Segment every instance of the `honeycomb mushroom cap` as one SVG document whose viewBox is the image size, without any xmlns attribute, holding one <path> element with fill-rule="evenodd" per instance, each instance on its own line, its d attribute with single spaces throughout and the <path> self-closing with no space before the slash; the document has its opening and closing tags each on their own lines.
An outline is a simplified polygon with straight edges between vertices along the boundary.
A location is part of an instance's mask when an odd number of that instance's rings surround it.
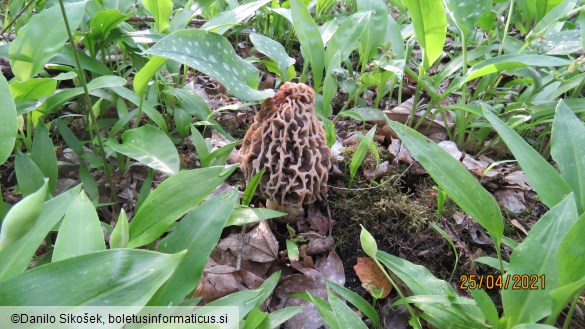
<svg viewBox="0 0 585 329">
<path fill-rule="evenodd" d="M 326 144 L 325 132 L 315 114 L 314 107 L 314 93 L 312 89 L 304 84 L 284 83 L 275 97 L 265 103 L 261 110 L 257 113 L 252 124 L 245 135 L 240 153 L 242 157 L 241 168 L 248 182 L 257 173 L 263 168 L 266 169 L 258 187 L 260 194 L 270 202 L 284 208 L 299 208 L 306 204 L 310 204 L 320 199 L 326 198 L 328 174 L 331 165 L 330 160 L 330 151 Z"/>
</svg>

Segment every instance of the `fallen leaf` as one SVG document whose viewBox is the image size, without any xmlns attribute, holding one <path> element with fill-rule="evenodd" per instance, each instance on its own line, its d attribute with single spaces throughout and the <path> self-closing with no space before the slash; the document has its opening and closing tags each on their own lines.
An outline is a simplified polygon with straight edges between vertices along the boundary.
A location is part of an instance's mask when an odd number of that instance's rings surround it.
<svg viewBox="0 0 585 329">
<path fill-rule="evenodd" d="M 384 274 L 380 269 L 372 258 L 368 257 L 357 257 L 357 264 L 353 267 L 356 273 L 362 284 L 362 287 L 372 294 L 371 289 L 384 289 L 380 299 L 386 298 L 389 294 L 392 288 L 391 284 Z"/>
</svg>

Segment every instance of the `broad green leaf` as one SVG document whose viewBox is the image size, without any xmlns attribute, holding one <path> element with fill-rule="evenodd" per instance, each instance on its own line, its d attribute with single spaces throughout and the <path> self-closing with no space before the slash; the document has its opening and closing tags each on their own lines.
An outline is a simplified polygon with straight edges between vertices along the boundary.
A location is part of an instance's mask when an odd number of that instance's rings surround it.
<svg viewBox="0 0 585 329">
<path fill-rule="evenodd" d="M 562 2 L 564 0 L 540 0 L 536 1 L 532 0 L 520 0 L 519 3 L 519 7 L 524 13 L 524 17 L 526 20 L 526 24 L 530 25 L 540 20 L 551 10 Z"/>
<path fill-rule="evenodd" d="M 441 189 L 460 207 L 475 220 L 486 229 L 494 241 L 495 247 L 499 248 L 503 236 L 504 224 L 500 209 L 492 195 L 486 191 L 472 174 L 456 159 L 440 147 L 418 132 L 399 123 L 387 121 L 389 125 L 397 134 L 416 160 L 421 164 Z"/>
<path fill-rule="evenodd" d="M 126 248 L 129 238 L 128 218 L 123 208 L 122 208 L 119 215 L 115 226 L 111 234 L 109 244 L 111 249 L 122 248 Z"/>
<path fill-rule="evenodd" d="M 325 66 L 328 68 L 333 58 L 338 52 L 342 62 L 346 60 L 349 56 L 358 46 L 360 42 L 360 37 L 366 27 L 366 23 L 368 23 L 371 18 L 371 11 L 366 12 L 357 12 L 346 19 L 338 28 L 328 42 L 325 54 Z"/>
<path fill-rule="evenodd" d="M 284 47 L 280 43 L 262 35 L 257 33 L 251 33 L 250 38 L 255 48 L 260 52 L 264 54 L 276 62 L 280 71 L 281 76 L 282 74 L 283 81 L 289 81 L 288 72 L 288 68 L 296 62 L 293 58 L 289 57 Z"/>
<path fill-rule="evenodd" d="M 499 317 L 498 312 L 494 303 L 489 295 L 482 289 L 469 289 L 468 291 L 472 296 L 478 307 L 486 318 L 494 328 L 497 328 L 499 321 Z"/>
<path fill-rule="evenodd" d="M 126 15 L 116 9 L 108 9 L 106 10 L 101 10 L 93 14 L 89 22 L 89 32 L 85 33 L 83 41 L 85 45 L 89 50 L 91 54 L 95 54 L 106 40 L 110 34 L 119 24 L 123 22 L 131 16 L 131 14 Z M 158 1 L 162 3 L 164 1 Z"/>
<path fill-rule="evenodd" d="M 13 96 L 15 101 L 22 100 L 36 100 L 42 97 L 50 96 L 55 92 L 57 84 L 57 80 L 49 78 L 37 78 L 29 80 L 22 82 L 17 80 L 13 80 L 10 84 L 10 90 Z"/>
<path fill-rule="evenodd" d="M 7 306 L 25 306 L 29 305 L 46 306 L 71 306 L 84 305 L 101 306 L 124 305 L 141 306 L 145 304 L 159 287 L 169 278 L 185 254 L 185 252 L 170 255 L 140 250 L 118 249 L 97 252 L 52 263 L 32 269 L 10 279 L 0 282 L 0 305 Z"/>
<path fill-rule="evenodd" d="M 554 206 L 567 196 L 571 191 L 570 187 L 567 183 L 550 164 L 519 135 L 514 130 L 508 126 L 489 110 L 484 107 L 483 112 L 484 116 L 499 134 L 515 157 L 537 193 L 541 201 L 550 208 Z"/>
<path fill-rule="evenodd" d="M 301 298 L 305 300 L 309 301 L 315 306 L 321 317 L 327 326 L 332 329 L 340 329 L 342 328 L 338 323 L 329 303 L 319 297 L 307 292 L 302 294 L 295 294 L 294 297 L 297 298 Z"/>
<path fill-rule="evenodd" d="M 404 0 L 410 12 L 412 23 L 414 27 L 414 33 L 423 53 L 422 69 L 426 71 L 441 55 L 446 38 L 447 24 L 445 11 L 441 0 Z"/>
<path fill-rule="evenodd" d="M 175 305 L 181 303 L 188 294 L 197 287 L 208 258 L 218 241 L 225 225 L 237 201 L 237 188 L 228 193 L 216 196 L 204 202 L 182 219 L 170 235 L 166 237 L 158 244 L 157 251 L 165 253 L 174 253 L 183 250 L 188 250 L 186 254 L 171 277 L 157 292 L 150 301 L 149 305 L 167 305 L 171 303 Z"/>
<path fill-rule="evenodd" d="M 522 324 L 514 326 L 512 329 L 557 329 L 557 327 L 549 325 L 536 323 L 524 323 L 526 324 Z"/>
<path fill-rule="evenodd" d="M 574 295 L 585 288 L 585 273 L 583 269 L 585 269 L 585 246 L 582 241 L 585 231 L 585 215 L 584 213 L 571 228 L 564 238 L 559 246 L 557 255 L 558 279 L 558 284 L 559 288 L 554 289 L 550 294 L 553 306 L 553 314 L 555 317 L 559 314 Z"/>
<path fill-rule="evenodd" d="M 35 163 L 29 156 L 18 151 L 15 158 L 15 171 L 19 189 L 23 196 L 27 196 L 35 192 L 43 185 L 44 181 L 44 175 L 39 168 Z"/>
<path fill-rule="evenodd" d="M 93 203 L 97 203 L 99 198 L 99 192 L 97 184 L 94 177 L 90 173 L 85 164 L 79 164 L 79 176 L 83 186 L 84 191 L 86 192 L 89 198 Z"/>
<path fill-rule="evenodd" d="M 350 308 L 343 302 L 334 294 L 328 291 L 328 299 L 332 309 L 334 315 L 340 327 L 344 327 L 355 329 L 366 329 L 368 328 L 359 317 L 355 314 L 351 308 Z"/>
<path fill-rule="evenodd" d="M 360 244 L 365 254 L 372 258 L 375 258 L 378 251 L 377 243 L 374 238 L 369 231 L 362 226 L 364 225 L 359 225 L 361 226 L 360 237 Z"/>
<path fill-rule="evenodd" d="M 579 25 L 580 27 L 581 41 L 582 45 L 582 49 L 585 49 L 585 11 L 582 10 L 579 15 L 578 18 Z"/>
<path fill-rule="evenodd" d="M 509 55 L 504 55 L 488 59 L 477 64 L 471 67 L 465 80 L 467 82 L 491 73 L 496 73 L 507 70 L 529 66 L 534 67 L 545 67 L 566 66 L 572 63 L 571 61 L 557 57 L 552 56 L 540 55 L 516 54 Z"/>
<path fill-rule="evenodd" d="M 561 175 L 571 188 L 575 195 L 580 213 L 585 209 L 585 147 L 585 127 L 582 121 L 569 109 L 565 103 L 561 100 L 556 109 L 556 114 L 553 122 L 551 142 L 551 155 L 559 167 Z"/>
<path fill-rule="evenodd" d="M 68 39 L 68 35 L 59 5 L 54 5 L 53 7 L 43 10 L 36 15 L 32 16 L 28 23 L 18 30 L 16 39 L 12 43 L 9 51 L 10 63 L 12 70 L 17 78 L 22 81 L 26 81 L 41 71 L 46 63 L 61 50 Z M 85 10 L 86 0 L 74 3 L 64 3 L 65 10 L 70 27 L 73 34 L 81 22 Z"/>
<path fill-rule="evenodd" d="M 237 168 L 233 166 L 228 168 L 220 167 L 213 167 L 201 169 L 187 170 L 181 172 L 168 178 L 152 191 L 137 212 L 130 224 L 130 240 L 128 244 L 128 248 L 135 248 L 151 242 L 160 237 L 170 226 L 173 222 L 196 206 Z"/>
<path fill-rule="evenodd" d="M 47 194 L 48 188 L 47 180 L 45 180 L 43 185 L 36 191 L 23 199 L 10 209 L 1 223 L 0 238 L 0 251 L 4 248 L 24 237 L 29 230 L 34 227 L 41 211 L 42 206 Z"/>
<path fill-rule="evenodd" d="M 560 244 L 578 218 L 574 195 L 571 193 L 547 212 L 532 228 L 523 242 L 515 248 L 510 258 L 508 271 L 505 275 L 530 275 L 534 274 L 538 276 L 545 275 L 545 289 L 530 290 L 520 289 L 513 289 L 514 276 L 510 279 L 508 289 L 502 289 L 502 303 L 509 326 L 523 323 L 536 322 L 551 314 L 552 302 L 549 292 L 558 287 L 559 279 L 559 273 L 557 269 L 557 257 Z"/>
<path fill-rule="evenodd" d="M 0 122 L 3 122 L 0 126 L 0 164 L 4 163 L 12 153 L 14 146 L 18 129 L 16 108 L 10 90 L 9 86 L 4 76 L 0 72 Z"/>
<path fill-rule="evenodd" d="M 226 222 L 226 227 L 235 225 L 240 226 L 251 223 L 269 219 L 281 217 L 286 215 L 286 213 L 280 212 L 267 208 L 252 208 L 244 206 L 237 206 L 233 211 L 227 223 Z"/>
<path fill-rule="evenodd" d="M 300 312 L 305 308 L 302 306 L 294 306 L 292 307 L 286 307 L 275 311 L 268 314 L 267 323 L 267 328 L 279 328 L 280 325 L 288 320 L 293 317 Z"/>
<path fill-rule="evenodd" d="M 95 58 L 91 57 L 84 52 L 78 52 L 77 53 L 79 57 L 82 69 L 95 73 L 101 76 L 113 75 L 113 73 L 105 64 Z M 76 67 L 76 62 L 72 47 L 69 45 L 67 45 L 61 49 L 59 53 L 52 58 L 49 62 L 50 63 L 67 65 L 72 67 Z"/>
<path fill-rule="evenodd" d="M 22 237 L 17 241 L 10 245 L 0 250 L 0 281 L 10 278 L 26 270 L 39 245 L 40 245 L 52 228 L 59 222 L 66 212 L 70 205 L 76 198 L 81 188 L 78 186 L 48 201 L 44 202 L 38 218 L 32 228 L 28 229 L 26 235 Z"/>
<path fill-rule="evenodd" d="M 83 145 L 64 121 L 59 118 L 55 121 L 57 126 L 58 131 L 61 136 L 65 142 L 76 154 L 81 156 L 84 152 Z"/>
<path fill-rule="evenodd" d="M 259 307 L 254 307 L 247 316 L 245 322 L 245 323 L 242 329 L 256 329 L 261 328 L 261 324 L 266 321 L 268 317 L 268 313 L 267 312 L 263 312 Z"/>
<path fill-rule="evenodd" d="M 271 1 L 272 0 L 261 0 L 244 4 L 232 10 L 224 11 L 215 16 L 209 20 L 204 25 L 200 26 L 202 30 L 211 31 L 221 35 L 228 31 L 229 29 L 250 18 L 253 17 L 256 11 Z"/>
<path fill-rule="evenodd" d="M 422 266 L 413 264 L 405 260 L 378 250 L 377 259 L 394 273 L 411 290 L 413 295 L 433 295 L 443 297 L 447 297 L 453 300 L 452 304 L 438 303 L 423 303 L 416 305 L 423 311 L 421 317 L 437 328 L 480 328 L 484 326 L 485 320 L 479 308 L 475 304 L 473 300 L 462 302 L 462 297 L 454 298 L 457 296 L 450 284 L 443 280 L 437 279 L 429 270 Z"/>
<path fill-rule="evenodd" d="M 141 0 L 144 6 L 152 15 L 154 17 L 156 30 L 160 33 L 164 33 L 168 29 L 170 25 L 170 17 L 172 13 L 173 9 L 173 0 Z"/>
<path fill-rule="evenodd" d="M 183 30 L 173 33 L 161 40 L 145 52 L 149 54 L 168 58 L 190 66 L 212 77 L 222 84 L 235 96 L 243 100 L 262 100 L 273 96 L 274 92 L 270 90 L 257 91 L 259 80 L 258 71 L 254 66 L 238 56 L 227 39 L 217 34 L 200 30 Z"/>
<path fill-rule="evenodd" d="M 370 305 L 366 300 L 356 293 L 332 281 L 326 279 L 327 286 L 332 289 L 344 299 L 353 305 L 371 320 L 376 327 L 380 326 L 381 323 L 380 318 L 375 308 Z"/>
<path fill-rule="evenodd" d="M 360 43 L 360 59 L 363 63 L 373 57 L 377 53 L 379 45 L 380 47 L 384 41 L 388 23 L 388 13 L 387 4 L 381 0 L 358 0 L 357 5 L 358 11 L 373 11 L 366 23 L 366 26 L 364 32 L 359 39 Z"/>
<path fill-rule="evenodd" d="M 560 19 L 569 13 L 574 7 L 577 1 L 578 0 L 566 0 L 564 1 L 560 0 L 554 9 L 550 10 L 533 28 L 533 33 L 532 37 L 537 37 L 545 33 L 547 28 L 550 28 L 552 24 Z M 549 34 L 547 34 L 548 39 Z"/>
<path fill-rule="evenodd" d="M 52 258 L 52 262 L 83 255 L 98 251 L 105 250 L 105 246 L 104 237 L 99 219 L 96 210 L 86 194 L 82 191 L 71 205 L 67 211 L 60 226 L 54 248 Z"/>
<path fill-rule="evenodd" d="M 83 94 L 84 92 L 82 87 L 78 87 L 74 88 L 67 88 L 47 98 L 39 108 L 38 110 L 43 113 L 46 114 L 52 113 L 57 111 L 59 107 L 72 99 Z M 88 82 L 87 87 L 89 92 L 103 88 L 109 88 L 119 86 L 123 86 L 126 82 L 126 80 L 120 77 L 110 75 L 108 76 L 103 76 L 95 78 Z"/>
<path fill-rule="evenodd" d="M 323 72 L 325 65 L 324 61 L 325 57 L 323 42 L 317 25 L 311 16 L 306 6 L 302 0 L 291 0 L 290 4 L 293 20 L 293 25 L 301 46 L 304 55 L 311 66 L 313 77 L 315 91 L 320 92 L 323 76 Z"/>
<path fill-rule="evenodd" d="M 134 78 L 133 83 L 134 90 L 139 97 L 142 98 L 148 84 L 150 80 L 158 70 L 168 59 L 156 56 L 152 56 L 149 60 L 136 74 Z"/>
<path fill-rule="evenodd" d="M 49 135 L 49 131 L 43 122 L 39 122 L 35 130 L 35 133 L 32 145 L 31 156 L 32 159 L 38 167 L 45 177 L 49 179 L 49 189 L 50 193 L 54 193 L 57 184 L 58 172 L 58 167 L 57 158 L 54 145 Z"/>
<path fill-rule="evenodd" d="M 159 170 L 169 175 L 173 175 L 179 172 L 180 168 L 179 157 L 177 150 L 171 139 L 162 131 L 151 125 L 145 125 L 138 128 L 127 130 L 122 134 L 122 145 L 111 140 L 106 144 L 117 152 L 123 154 L 144 164 L 154 169 Z"/>
<path fill-rule="evenodd" d="M 484 15 L 490 12 L 492 8 L 492 0 L 447 0 L 446 3 L 448 9 L 453 15 L 453 17 L 457 25 L 462 29 L 464 34 L 467 35 L 474 31 L 476 22 Z"/>
<path fill-rule="evenodd" d="M 463 54 L 452 59 L 442 68 L 440 72 L 433 76 L 434 82 L 434 87 L 438 87 L 442 82 L 450 76 L 459 72 L 463 66 Z M 487 45 L 478 47 L 467 52 L 467 62 L 473 61 L 488 54 L 498 48 L 498 45 Z"/>
<path fill-rule="evenodd" d="M 319 17 L 324 13 L 328 11 L 332 6 L 336 4 L 337 1 L 335 0 L 317 0 L 316 9 L 316 13 L 318 18 Z"/>
</svg>

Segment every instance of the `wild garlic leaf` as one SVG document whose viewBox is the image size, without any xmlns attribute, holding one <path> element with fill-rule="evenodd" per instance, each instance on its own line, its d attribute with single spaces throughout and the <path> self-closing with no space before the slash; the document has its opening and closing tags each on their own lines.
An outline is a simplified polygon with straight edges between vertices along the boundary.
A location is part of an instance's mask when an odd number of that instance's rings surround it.
<svg viewBox="0 0 585 329">
<path fill-rule="evenodd" d="M 168 58 L 182 63 L 200 71 L 212 77 L 222 84 L 235 96 L 243 100 L 257 101 L 272 97 L 275 93 L 271 90 L 258 91 L 259 75 L 257 69 L 252 65 L 237 55 L 229 42 L 226 38 L 215 33 L 199 30 L 180 30 L 162 39 L 151 48 L 146 51 L 147 54 Z"/>
<path fill-rule="evenodd" d="M 262 35 L 257 33 L 250 34 L 250 39 L 258 51 L 264 54 L 278 63 L 278 67 L 282 74 L 285 81 L 288 81 L 288 67 L 296 62 L 293 58 L 289 57 L 284 47 L 280 43 Z"/>
</svg>

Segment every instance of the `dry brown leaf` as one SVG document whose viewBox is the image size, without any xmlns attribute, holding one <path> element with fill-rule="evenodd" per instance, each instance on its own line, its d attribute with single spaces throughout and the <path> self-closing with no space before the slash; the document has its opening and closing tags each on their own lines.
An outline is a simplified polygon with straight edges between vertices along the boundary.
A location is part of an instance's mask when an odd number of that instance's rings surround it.
<svg viewBox="0 0 585 329">
<path fill-rule="evenodd" d="M 233 255 L 237 256 L 240 251 L 240 246 L 242 245 L 241 256 L 241 260 L 249 260 L 257 262 L 270 262 L 276 260 L 278 253 L 278 242 L 274 236 L 269 226 L 265 221 L 262 221 L 250 231 L 243 236 L 243 245 L 241 243 L 241 239 L 240 234 L 233 234 L 224 239 L 222 239 L 218 245 L 222 250 L 230 250 Z"/>
<path fill-rule="evenodd" d="M 377 265 L 374 260 L 369 257 L 357 257 L 357 264 L 353 267 L 356 273 L 362 283 L 362 287 L 368 291 L 371 295 L 371 289 L 384 289 L 380 299 L 386 298 L 389 294 L 392 287 L 390 283 L 384 274 Z"/>
</svg>

